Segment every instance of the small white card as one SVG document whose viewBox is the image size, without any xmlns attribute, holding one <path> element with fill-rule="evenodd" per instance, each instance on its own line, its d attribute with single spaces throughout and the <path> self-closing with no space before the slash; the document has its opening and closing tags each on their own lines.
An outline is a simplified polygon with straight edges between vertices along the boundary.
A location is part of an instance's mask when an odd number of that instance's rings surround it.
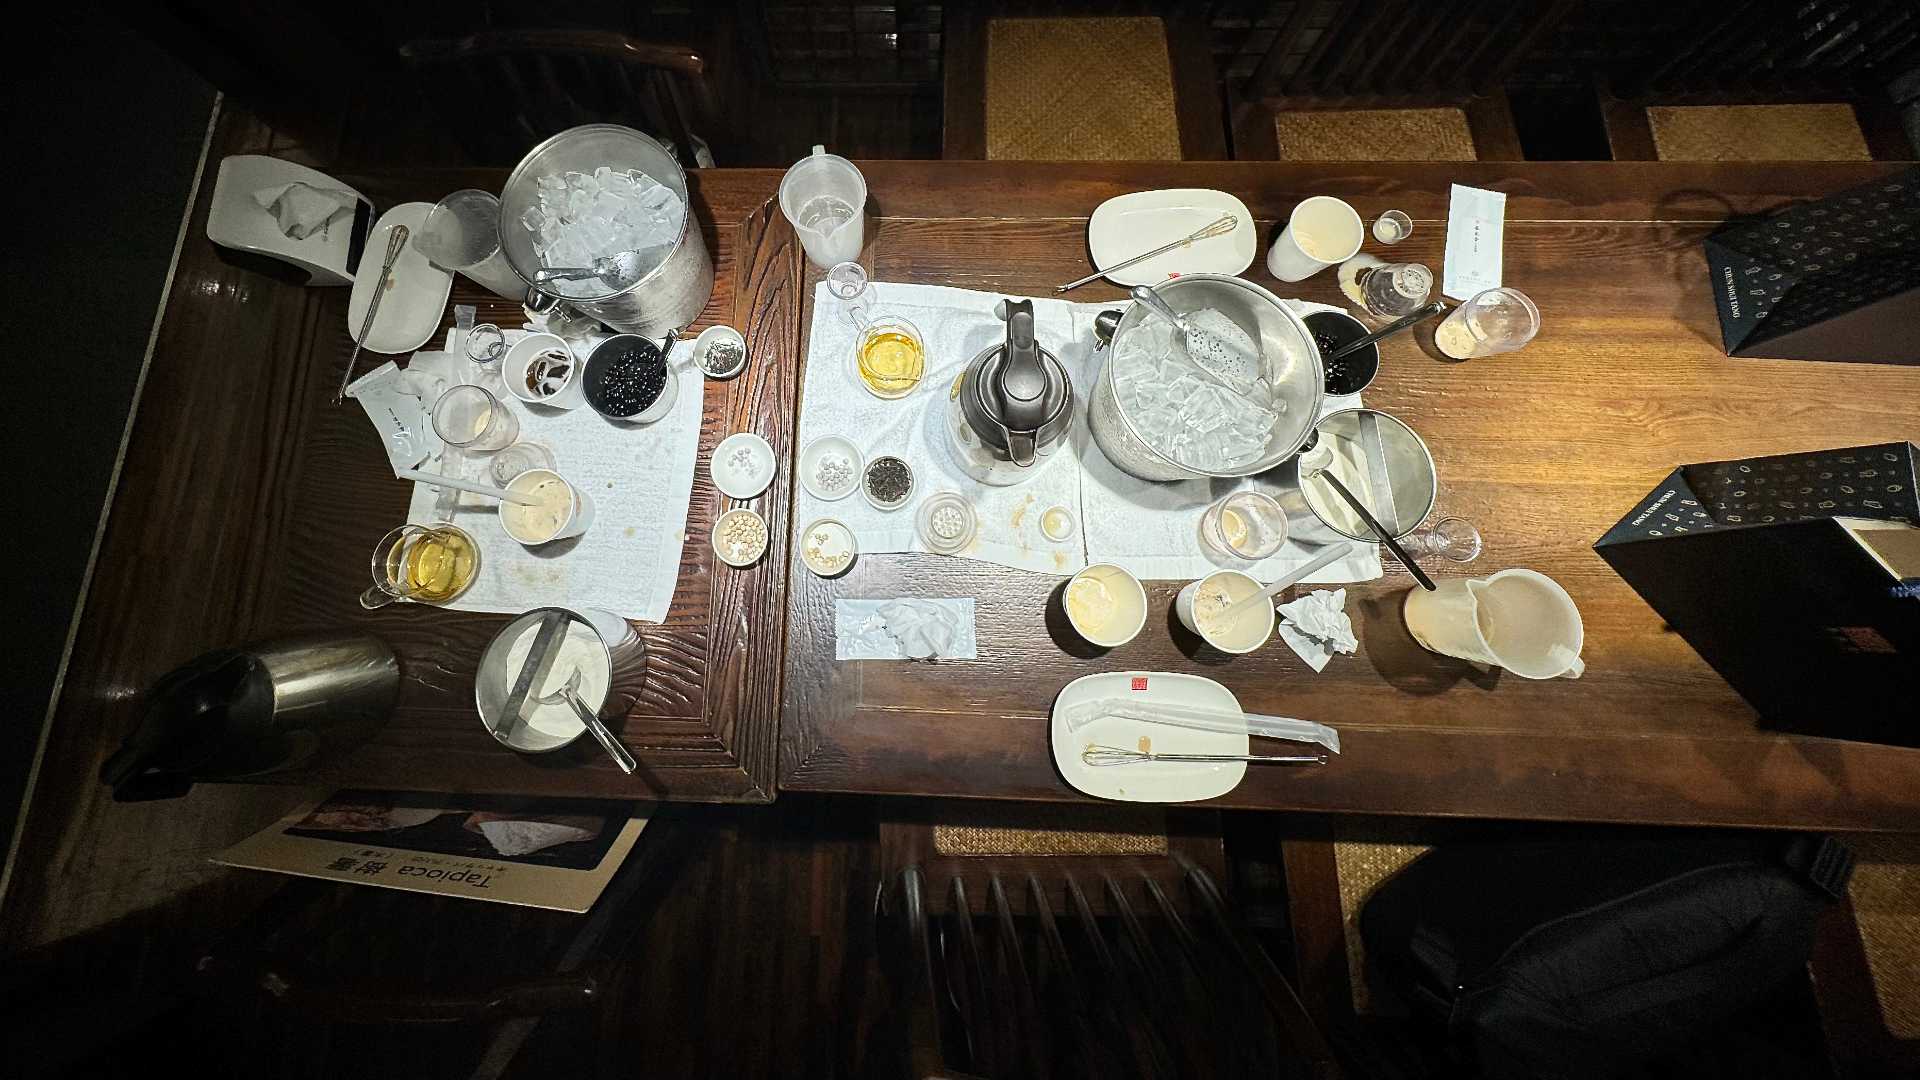
<svg viewBox="0 0 1920 1080">
<path fill-rule="evenodd" d="M 1458 300 L 1466 300 L 1480 292 L 1501 286 L 1505 193 L 1453 184 L 1451 190 L 1443 278 L 1443 295 Z"/>
</svg>

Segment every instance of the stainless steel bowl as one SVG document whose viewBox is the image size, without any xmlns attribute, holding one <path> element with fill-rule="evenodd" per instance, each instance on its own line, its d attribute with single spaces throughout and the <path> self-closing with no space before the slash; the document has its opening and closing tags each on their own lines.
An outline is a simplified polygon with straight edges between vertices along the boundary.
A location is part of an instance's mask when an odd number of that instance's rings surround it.
<svg viewBox="0 0 1920 1080">
<path fill-rule="evenodd" d="M 702 312 L 713 289 L 713 267 L 690 201 L 686 173 L 663 145 L 639 131 L 613 124 L 589 124 L 565 130 L 536 146 L 514 169 L 500 195 L 500 247 L 514 272 L 530 283 L 541 264 L 533 249 L 533 238 L 521 220 L 526 211 L 538 203 L 538 178 L 574 171 L 590 174 L 601 165 L 618 170 L 634 169 L 669 187 L 680 197 L 686 209 L 678 239 L 659 263 L 645 270 L 638 281 L 624 289 L 583 299 L 548 293 L 616 330 L 654 337 L 690 325 Z"/>
<path fill-rule="evenodd" d="M 1115 327 L 1111 346 L 1103 351 L 1108 360 L 1094 385 L 1089 421 L 1095 443 L 1116 466 L 1139 478 L 1156 481 L 1256 475 L 1273 469 L 1297 453 L 1313 429 L 1324 392 L 1324 374 L 1318 350 L 1301 317 L 1263 287 L 1235 276 L 1195 274 L 1172 279 L 1154 289 L 1180 315 L 1208 308 L 1219 311 L 1261 345 L 1266 378 L 1274 388 L 1276 409 L 1283 415 L 1271 432 L 1267 452 L 1249 465 L 1227 472 L 1210 472 L 1185 466 L 1143 440 L 1123 409 L 1112 382 L 1113 358 L 1128 333 L 1144 321 L 1155 318 L 1141 303 L 1130 304 Z"/>
</svg>

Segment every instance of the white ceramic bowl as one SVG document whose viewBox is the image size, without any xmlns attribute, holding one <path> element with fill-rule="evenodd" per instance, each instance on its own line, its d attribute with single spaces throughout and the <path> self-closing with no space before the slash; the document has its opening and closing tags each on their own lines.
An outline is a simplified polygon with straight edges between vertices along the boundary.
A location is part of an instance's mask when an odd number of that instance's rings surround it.
<svg viewBox="0 0 1920 1080">
<path fill-rule="evenodd" d="M 797 537 L 802 561 L 812 573 L 824 578 L 836 577 L 847 571 L 857 555 L 857 542 L 851 530 L 842 522 L 828 517 L 811 522 Z"/>
<path fill-rule="evenodd" d="M 860 450 L 849 440 L 839 435 L 824 435 L 812 440 L 803 450 L 799 460 L 800 480 L 806 491 L 822 501 L 833 501 L 843 498 L 861 486 L 864 464 Z M 844 459 L 849 467 L 849 477 L 837 487 L 826 487 L 819 483 L 816 474 L 822 463 L 836 457 Z"/>
<path fill-rule="evenodd" d="M 743 372 L 749 359 L 743 334 L 731 327 L 724 325 L 715 325 L 704 330 L 695 338 L 692 348 L 692 359 L 695 366 L 709 378 L 724 380 L 737 376 Z M 709 362 L 708 351 L 712 346 L 721 343 L 737 345 L 741 350 L 740 358 L 731 368 L 716 368 Z"/>
<path fill-rule="evenodd" d="M 730 498 L 738 500 L 753 499 L 766 490 L 775 475 L 776 461 L 772 447 L 765 439 L 755 433 L 741 432 L 730 436 L 717 445 L 708 458 L 709 475 L 717 489 Z"/>
<path fill-rule="evenodd" d="M 728 565 L 736 568 L 749 566 L 758 561 L 767 551 L 769 534 L 765 521 L 755 511 L 745 508 L 736 508 L 721 515 L 716 521 L 712 530 L 710 539 L 715 555 Z M 732 546 L 724 543 L 721 538 L 723 530 L 735 521 L 750 519 L 760 522 L 760 539 L 757 545 L 752 545 L 735 550 Z"/>
</svg>

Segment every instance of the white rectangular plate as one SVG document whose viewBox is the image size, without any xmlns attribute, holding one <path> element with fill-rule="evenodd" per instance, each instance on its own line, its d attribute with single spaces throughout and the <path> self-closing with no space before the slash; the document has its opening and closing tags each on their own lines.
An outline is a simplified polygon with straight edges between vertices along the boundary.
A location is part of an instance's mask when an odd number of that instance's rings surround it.
<svg viewBox="0 0 1920 1080">
<path fill-rule="evenodd" d="M 418 235 L 433 204 L 417 202 L 397 205 L 379 218 L 367 239 L 350 295 L 347 332 L 350 339 L 358 336 L 374 289 L 379 280 L 393 226 L 405 225 L 412 232 L 392 271 L 392 283 L 379 307 L 363 348 L 381 354 L 408 353 L 426 343 L 438 331 L 450 294 L 452 274 L 432 264 L 415 248 L 413 238 Z"/>
<path fill-rule="evenodd" d="M 1096 720 L 1071 733 L 1061 718 L 1062 709 L 1077 703 L 1111 697 L 1134 696 L 1143 700 L 1242 711 L 1233 692 L 1211 679 L 1180 673 L 1132 671 L 1087 675 L 1070 683 L 1057 695 L 1050 723 L 1052 748 L 1057 768 L 1070 785 L 1089 795 L 1112 800 L 1163 803 L 1195 801 L 1218 797 L 1234 789 L 1246 773 L 1247 762 L 1147 762 L 1108 766 L 1089 766 L 1081 758 L 1089 743 L 1137 751 L 1141 737 L 1148 738 L 1153 751 L 1178 753 L 1249 754 L 1248 735 L 1214 732 L 1112 717 Z"/>
<path fill-rule="evenodd" d="M 1229 212 L 1239 219 L 1232 233 L 1204 239 L 1106 275 L 1109 280 L 1124 286 L 1154 285 L 1175 274 L 1210 273 L 1232 276 L 1241 273 L 1252 263 L 1257 247 L 1256 227 L 1246 204 L 1230 193 L 1212 189 L 1161 189 L 1127 194 L 1107 200 L 1094 211 L 1088 226 L 1089 251 L 1095 267 L 1101 269 L 1187 236 Z"/>
</svg>

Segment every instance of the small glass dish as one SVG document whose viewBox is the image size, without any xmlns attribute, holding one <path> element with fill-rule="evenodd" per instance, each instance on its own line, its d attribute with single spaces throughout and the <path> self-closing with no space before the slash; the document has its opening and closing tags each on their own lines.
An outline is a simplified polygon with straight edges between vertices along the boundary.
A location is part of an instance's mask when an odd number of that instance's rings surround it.
<svg viewBox="0 0 1920 1080">
<path fill-rule="evenodd" d="M 943 554 L 955 554 L 967 547 L 978 533 L 978 517 L 973 505 L 957 492 L 941 490 L 924 500 L 916 516 L 916 529 L 921 540 L 933 552 Z"/>
</svg>

